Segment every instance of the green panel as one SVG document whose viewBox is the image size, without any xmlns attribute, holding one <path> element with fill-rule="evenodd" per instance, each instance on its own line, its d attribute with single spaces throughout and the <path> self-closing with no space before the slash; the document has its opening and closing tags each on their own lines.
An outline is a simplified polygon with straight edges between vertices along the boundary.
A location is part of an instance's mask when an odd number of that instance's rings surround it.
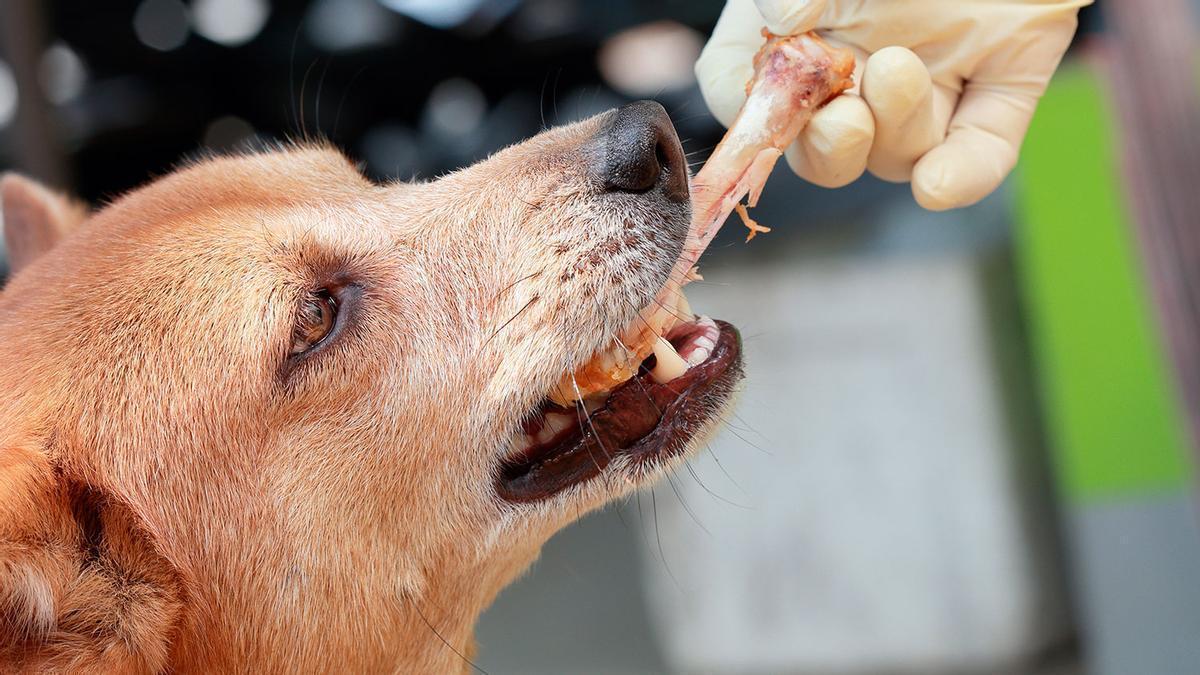
<svg viewBox="0 0 1200 675">
<path fill-rule="evenodd" d="M 1061 69 L 1041 102 L 1025 143 L 1017 178 L 1020 212 L 1017 246 L 1022 283 L 1031 318 L 1045 407 L 1061 484 L 1073 499 L 1135 495 L 1190 487 L 1190 462 L 1178 407 L 1136 249 L 1136 237 L 1127 218 L 1114 147 L 1116 139 L 1112 113 L 1096 74 L 1074 63 Z"/>
</svg>

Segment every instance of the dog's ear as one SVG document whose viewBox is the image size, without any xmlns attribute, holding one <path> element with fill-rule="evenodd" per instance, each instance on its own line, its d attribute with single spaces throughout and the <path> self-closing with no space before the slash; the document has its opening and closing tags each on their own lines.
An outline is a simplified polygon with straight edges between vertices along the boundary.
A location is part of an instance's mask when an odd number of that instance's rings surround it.
<svg viewBox="0 0 1200 675">
<path fill-rule="evenodd" d="M 0 672 L 162 672 L 168 665 L 170 644 L 181 615 L 182 591 L 177 574 L 155 548 L 128 508 L 96 489 L 66 477 L 39 449 L 0 447 Z"/>
<path fill-rule="evenodd" d="M 34 181 L 10 172 L 0 177 L 0 201 L 3 211 L 4 240 L 8 255 L 10 269 L 15 273 L 51 248 L 66 234 L 72 230 L 87 217 L 87 207 L 81 203 L 57 193 Z"/>
</svg>

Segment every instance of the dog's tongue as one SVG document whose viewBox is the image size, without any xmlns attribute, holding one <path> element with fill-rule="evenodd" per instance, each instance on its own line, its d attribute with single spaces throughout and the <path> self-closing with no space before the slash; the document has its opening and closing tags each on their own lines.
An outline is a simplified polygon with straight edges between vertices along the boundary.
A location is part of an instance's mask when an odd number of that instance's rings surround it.
<svg viewBox="0 0 1200 675">
<path fill-rule="evenodd" d="M 633 376 L 639 364 L 654 350 L 660 336 L 666 334 L 680 318 L 689 321 L 692 315 L 681 288 L 696 277 L 695 264 L 732 211 L 737 208 L 750 230 L 749 238 L 766 229 L 750 220 L 739 200 L 747 196 L 747 206 L 754 206 L 775 162 L 809 122 L 815 110 L 851 86 L 855 59 L 848 50 L 832 48 L 812 32 L 796 36 L 774 36 L 764 30 L 765 43 L 754 58 L 755 75 L 747 87 L 747 98 L 735 120 L 702 169 L 692 179 L 691 188 L 693 216 L 684 252 L 673 268 L 669 281 L 656 298 L 611 346 L 576 371 L 565 376 L 551 398 L 561 405 L 613 388 Z"/>
</svg>

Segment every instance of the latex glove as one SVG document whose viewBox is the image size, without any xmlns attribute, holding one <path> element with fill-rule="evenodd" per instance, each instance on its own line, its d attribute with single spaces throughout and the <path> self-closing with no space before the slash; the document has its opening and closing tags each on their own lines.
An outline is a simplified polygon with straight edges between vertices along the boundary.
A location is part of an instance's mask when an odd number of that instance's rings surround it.
<svg viewBox="0 0 1200 675">
<path fill-rule="evenodd" d="M 940 210 L 972 204 L 992 192 L 1012 169 L 1035 106 L 1075 32 L 1077 9 L 1092 0 L 729 0 L 695 67 L 703 97 L 718 120 L 729 126 L 745 98 L 745 86 L 752 74 L 752 57 L 764 41 L 760 33 L 764 25 L 777 34 L 793 34 L 815 29 L 832 44 L 852 49 L 856 57 L 855 87 L 820 110 L 785 154 L 790 167 L 802 177 L 820 186 L 837 187 L 850 183 L 867 170 L 886 181 L 911 182 L 914 198 L 927 209 Z"/>
</svg>

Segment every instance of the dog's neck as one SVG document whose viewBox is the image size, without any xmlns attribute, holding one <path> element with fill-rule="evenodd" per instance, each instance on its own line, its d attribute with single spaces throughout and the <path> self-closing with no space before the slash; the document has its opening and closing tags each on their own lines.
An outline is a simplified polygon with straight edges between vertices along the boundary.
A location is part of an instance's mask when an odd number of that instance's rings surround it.
<svg viewBox="0 0 1200 675">
<path fill-rule="evenodd" d="M 431 578 L 427 591 L 418 598 L 413 598 L 405 604 L 406 615 L 403 630 L 405 653 L 401 655 L 403 672 L 467 672 L 475 670 L 475 648 L 474 629 L 480 615 L 493 601 L 498 593 L 525 570 L 536 559 L 540 547 L 532 547 L 518 555 L 510 555 L 501 560 L 490 559 L 470 565 L 456 564 L 451 572 Z"/>
<path fill-rule="evenodd" d="M 323 560 L 302 575 L 282 571 L 244 579 L 245 589 L 220 588 L 220 594 L 199 600 L 194 617 L 189 617 L 174 662 L 234 668 L 260 662 L 266 670 L 343 670 L 349 672 L 470 672 L 475 658 L 474 626 L 498 593 L 529 566 L 540 552 L 540 538 L 536 544 L 482 558 L 469 551 L 451 551 L 427 561 L 417 583 L 403 579 L 405 564 L 391 560 Z M 218 634 L 230 647 L 225 657 L 214 662 L 212 647 Z M 247 633 L 245 625 L 271 626 L 275 636 Z M 218 588 L 219 582 L 207 578 L 197 585 Z M 230 598 L 246 598 L 244 606 L 234 606 Z M 221 617 L 219 624 L 205 622 L 204 616 Z M 276 597 L 275 603 L 262 604 L 263 597 Z"/>
</svg>

